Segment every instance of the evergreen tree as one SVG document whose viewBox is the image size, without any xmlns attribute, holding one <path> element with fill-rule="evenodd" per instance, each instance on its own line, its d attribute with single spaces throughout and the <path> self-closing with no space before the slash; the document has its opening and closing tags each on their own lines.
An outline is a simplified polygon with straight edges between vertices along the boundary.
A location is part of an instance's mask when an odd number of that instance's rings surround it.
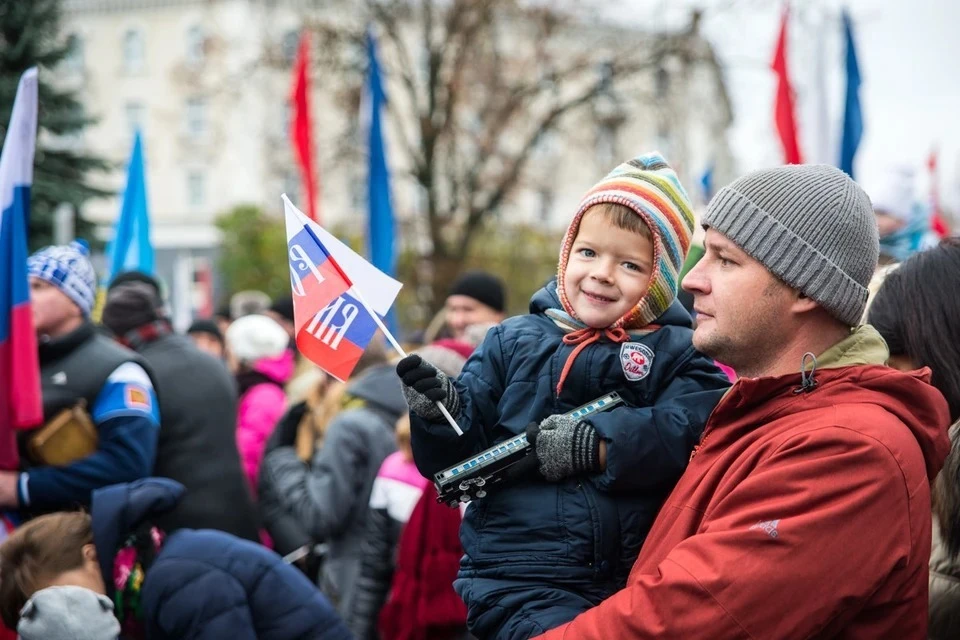
<svg viewBox="0 0 960 640">
<path fill-rule="evenodd" d="M 93 224 L 84 220 L 79 214 L 85 201 L 91 198 L 112 195 L 87 183 L 89 172 L 109 170 L 110 166 L 105 160 L 79 150 L 69 143 L 70 136 L 76 135 L 94 120 L 85 115 L 76 91 L 63 89 L 52 82 L 54 70 L 70 53 L 70 49 L 60 36 L 61 0 L 0 0 L 0 139 L 5 136 L 20 76 L 30 66 L 39 66 L 39 134 L 34 166 L 34 178 L 31 194 L 31 214 L 29 224 L 29 242 L 31 250 L 52 243 L 54 211 L 60 203 L 70 203 L 75 213 L 75 230 L 77 236 L 93 241 Z"/>
</svg>

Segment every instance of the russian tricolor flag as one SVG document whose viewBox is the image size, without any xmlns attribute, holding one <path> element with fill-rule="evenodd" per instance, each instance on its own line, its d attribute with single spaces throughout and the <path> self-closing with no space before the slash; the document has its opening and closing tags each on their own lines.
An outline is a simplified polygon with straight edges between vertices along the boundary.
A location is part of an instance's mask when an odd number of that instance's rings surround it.
<svg viewBox="0 0 960 640">
<path fill-rule="evenodd" d="M 39 425 L 43 420 L 37 343 L 32 321 L 26 265 L 27 259 L 27 227 L 37 126 L 38 84 L 36 67 L 22 74 L 0 157 L 0 469 L 16 469 L 18 465 L 17 450 L 12 428 L 26 428 Z"/>
<path fill-rule="evenodd" d="M 383 273 L 302 213 L 283 195 L 292 285 L 297 346 L 302 354 L 338 380 L 344 381 L 348 378 L 379 327 L 371 312 L 386 316 L 403 284 Z"/>
</svg>

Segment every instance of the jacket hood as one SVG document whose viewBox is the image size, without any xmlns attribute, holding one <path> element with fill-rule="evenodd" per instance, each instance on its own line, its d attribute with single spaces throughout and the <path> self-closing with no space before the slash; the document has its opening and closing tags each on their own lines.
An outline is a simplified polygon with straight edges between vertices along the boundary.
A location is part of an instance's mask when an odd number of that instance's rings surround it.
<svg viewBox="0 0 960 640">
<path fill-rule="evenodd" d="M 950 422 L 948 406 L 942 394 L 930 384 L 931 372 L 929 367 L 906 373 L 883 365 L 887 355 L 886 345 L 873 327 L 865 325 L 855 329 L 851 335 L 819 356 L 811 375 L 816 385 L 804 393 L 813 406 L 831 407 L 844 403 L 874 404 L 893 415 L 910 430 L 920 447 L 925 461 L 928 478 L 933 481 L 942 466 L 951 447 L 947 433 Z M 797 373 L 784 376 L 760 378 L 743 378 L 736 382 L 721 404 L 732 402 L 740 415 L 756 412 L 767 412 L 772 419 L 778 412 L 763 409 L 774 398 L 789 398 L 802 390 L 801 365 L 798 361 Z"/>
<path fill-rule="evenodd" d="M 252 367 L 253 370 L 269 378 L 279 384 L 283 385 L 292 377 L 295 369 L 295 359 L 292 349 L 287 349 L 279 356 L 272 358 L 262 358 L 254 363 Z"/>
<path fill-rule="evenodd" d="M 572 249 L 584 214 L 592 207 L 599 204 L 616 204 L 633 211 L 651 231 L 653 243 L 653 265 L 647 290 L 634 307 L 614 323 L 613 327 L 629 330 L 642 329 L 663 315 L 676 298 L 680 272 L 691 244 L 695 221 L 692 205 L 676 174 L 659 152 L 654 151 L 636 157 L 619 165 L 589 191 L 583 198 L 563 238 L 558 266 L 558 281 L 562 283 Z M 560 291 L 559 295 L 565 312 L 579 321 L 564 291 Z"/>
<path fill-rule="evenodd" d="M 348 385 L 347 393 L 363 400 L 369 406 L 374 406 L 398 417 L 408 410 L 402 391 L 399 378 L 396 373 L 395 365 L 389 363 L 371 368 L 359 378 Z"/>
<path fill-rule="evenodd" d="M 158 517 L 174 508 L 185 492 L 183 485 L 167 478 L 146 478 L 131 483 L 113 485 L 94 491 L 92 495 L 91 512 L 94 542 L 102 575 L 106 584 L 109 597 L 113 598 L 113 566 L 114 558 L 123 539 L 142 523 Z"/>
<path fill-rule="evenodd" d="M 529 312 L 535 314 L 542 314 L 550 310 L 562 310 L 558 287 L 556 278 L 552 278 L 543 288 L 534 293 L 530 301 Z M 662 326 L 675 326 L 692 328 L 692 321 L 690 315 L 679 301 L 675 299 L 670 305 L 653 323 Z"/>
</svg>

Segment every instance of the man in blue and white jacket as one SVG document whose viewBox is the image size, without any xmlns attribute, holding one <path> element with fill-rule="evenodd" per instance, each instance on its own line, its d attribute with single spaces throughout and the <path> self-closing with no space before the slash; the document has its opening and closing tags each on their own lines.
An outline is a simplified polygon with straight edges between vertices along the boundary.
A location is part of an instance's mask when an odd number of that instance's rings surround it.
<svg viewBox="0 0 960 640">
<path fill-rule="evenodd" d="M 39 342 L 44 420 L 48 421 L 62 410 L 83 403 L 98 431 L 97 451 L 65 466 L 32 466 L 20 472 L 0 471 L 0 507 L 15 508 L 34 513 L 88 506 L 94 489 L 149 476 L 154 463 L 160 420 L 154 386 L 145 364 L 138 355 L 100 334 L 90 320 L 96 292 L 96 278 L 86 243 L 74 241 L 68 245 L 46 247 L 28 258 L 32 315 Z M 22 465 L 30 465 L 24 446 L 32 433 L 28 431 L 21 434 L 20 442 Z"/>
</svg>

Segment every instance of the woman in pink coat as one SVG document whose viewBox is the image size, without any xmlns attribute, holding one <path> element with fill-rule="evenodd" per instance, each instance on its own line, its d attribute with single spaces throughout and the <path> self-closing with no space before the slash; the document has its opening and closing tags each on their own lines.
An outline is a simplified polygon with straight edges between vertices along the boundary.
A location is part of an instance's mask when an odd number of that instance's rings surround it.
<svg viewBox="0 0 960 640">
<path fill-rule="evenodd" d="M 255 496 L 259 470 L 267 440 L 286 409 L 285 383 L 292 377 L 295 365 L 293 352 L 289 347 L 289 336 L 281 326 L 269 317 L 262 315 L 251 315 L 240 318 L 231 324 L 225 335 L 228 352 L 228 362 L 237 379 L 239 398 L 237 424 L 237 444 L 244 470 Z"/>
</svg>

